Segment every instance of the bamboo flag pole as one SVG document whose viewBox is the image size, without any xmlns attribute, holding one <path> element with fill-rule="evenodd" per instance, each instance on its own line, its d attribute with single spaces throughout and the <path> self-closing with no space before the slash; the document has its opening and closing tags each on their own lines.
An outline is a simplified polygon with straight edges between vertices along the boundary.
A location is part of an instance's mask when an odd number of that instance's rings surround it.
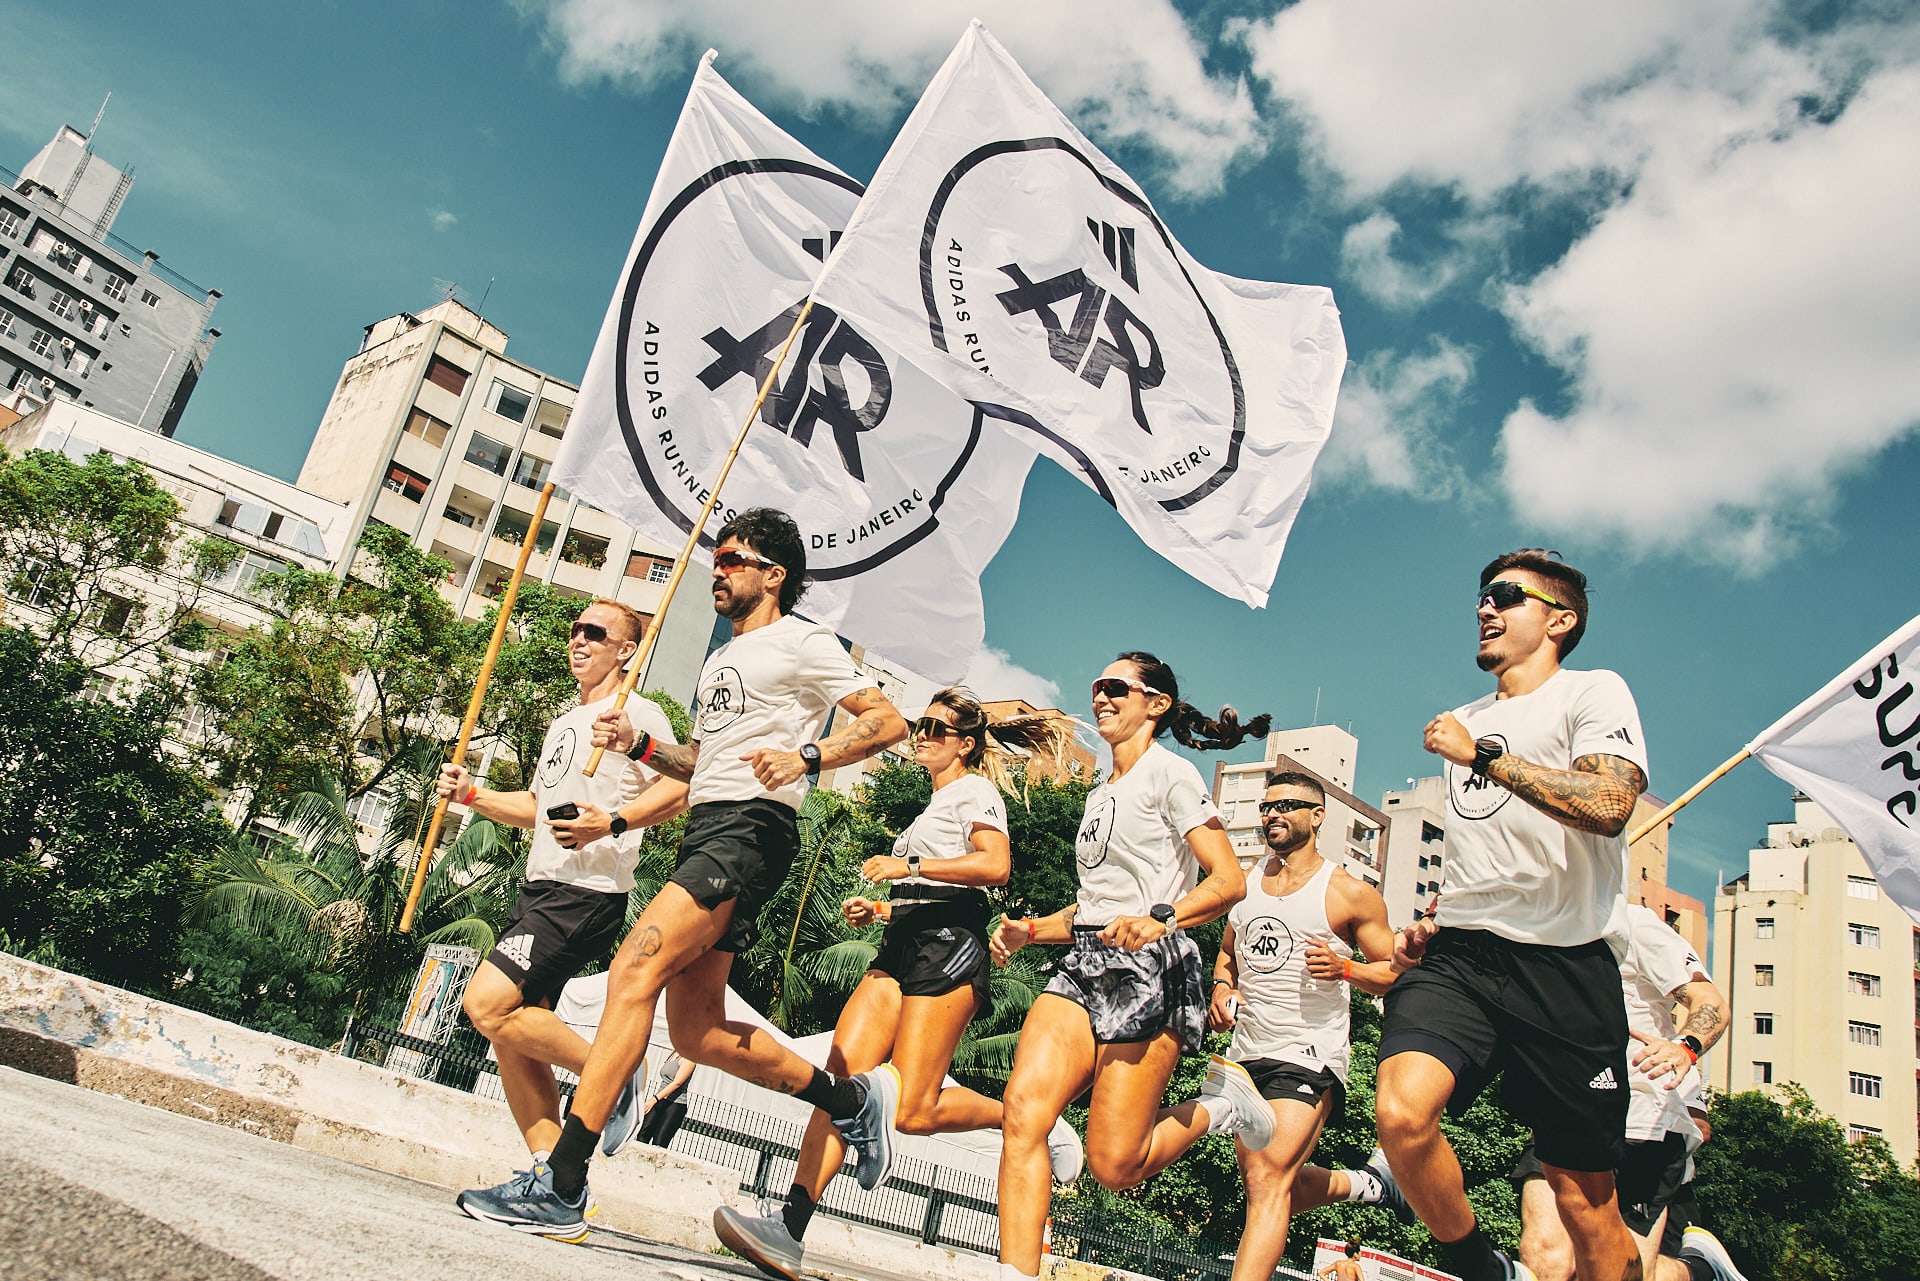
<svg viewBox="0 0 1920 1281">
<path fill-rule="evenodd" d="M 453 763 L 464 764 L 470 740 L 480 716 L 485 692 L 502 646 L 510 615 L 555 486 L 550 480 L 543 487 L 505 592 L 501 598 L 493 631 L 459 734 L 452 758 Z M 398 928 L 400 933 L 409 933 L 425 879 L 451 799 L 442 797 L 438 802 L 414 872 L 409 894 Z"/>
<path fill-rule="evenodd" d="M 1631 833 L 1628 842 L 1629 846 L 1638 842 L 1693 800 L 1711 785 L 1749 757 L 1749 752 L 1744 748 Z"/>
<path fill-rule="evenodd" d="M 613 705 L 615 711 L 623 709 L 649 658 L 655 641 L 660 633 L 663 619 L 686 570 L 698 548 L 699 539 L 718 502 L 722 488 L 753 421 L 758 414 L 813 306 L 810 296 L 805 302 L 765 378 L 713 482 L 709 497 L 698 519 L 694 522 L 681 555 L 676 561 L 652 624 L 619 687 Z M 606 749 L 594 747 L 583 770 L 587 777 L 594 777 Z"/>
</svg>

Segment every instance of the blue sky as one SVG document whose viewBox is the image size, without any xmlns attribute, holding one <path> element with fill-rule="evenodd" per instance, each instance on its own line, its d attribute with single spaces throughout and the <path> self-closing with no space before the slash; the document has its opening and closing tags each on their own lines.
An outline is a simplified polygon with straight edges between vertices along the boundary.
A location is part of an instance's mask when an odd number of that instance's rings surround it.
<svg viewBox="0 0 1920 1281">
<path fill-rule="evenodd" d="M 84 127 L 112 91 L 97 150 L 137 176 L 116 230 L 202 284 L 222 289 L 219 346 L 181 426 L 181 438 L 283 476 L 295 475 L 340 367 L 370 320 L 430 304 L 453 281 L 511 335 L 514 356 L 578 380 L 696 56 L 712 44 L 721 72 L 808 145 L 860 177 L 871 172 L 921 85 L 976 13 L 1071 115 L 1144 185 L 1195 257 L 1231 275 L 1331 285 L 1341 306 L 1351 360 L 1336 430 L 1264 611 L 1248 612 L 1153 557 L 1091 493 L 1042 462 L 1027 485 L 1020 524 L 983 583 L 999 691 L 1078 693 L 1117 649 L 1151 648 L 1174 664 L 1192 701 L 1343 723 L 1361 738 L 1358 790 L 1368 798 L 1433 769 L 1418 732 L 1432 712 L 1479 695 L 1470 601 L 1479 565 L 1514 545 L 1554 545 L 1594 578 L 1594 621 L 1574 663 L 1620 670 L 1639 697 L 1660 794 L 1675 795 L 1919 609 L 1920 237 L 1920 25 L 1903 6 L 1706 0 L 1696 5 L 1301 0 L 1288 8 L 1160 0 L 946 3 L 552 0 L 264 5 L 84 6 L 59 14 L 7 0 L 0 11 L 19 57 L 0 84 L 0 161 L 17 170 L 63 121 Z M 1748 764 L 1689 809 L 1675 832 L 1673 882 L 1701 898 L 1789 808 L 1786 785 Z"/>
</svg>

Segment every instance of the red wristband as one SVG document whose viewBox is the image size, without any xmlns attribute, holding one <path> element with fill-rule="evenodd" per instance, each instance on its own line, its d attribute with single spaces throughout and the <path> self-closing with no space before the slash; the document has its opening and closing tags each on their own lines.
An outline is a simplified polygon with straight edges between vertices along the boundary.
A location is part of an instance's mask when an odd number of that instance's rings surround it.
<svg viewBox="0 0 1920 1281">
<path fill-rule="evenodd" d="M 468 792 L 461 802 L 463 806 L 470 807 L 477 796 L 478 789 L 477 785 L 471 785 Z"/>
<path fill-rule="evenodd" d="M 1351 981 L 1353 968 L 1353 964 L 1350 958 L 1343 958 L 1343 981 Z"/>
<path fill-rule="evenodd" d="M 635 759 L 641 763 L 646 763 L 653 756 L 657 743 L 649 732 L 641 731 L 646 738 L 646 744 L 644 749 Z"/>
</svg>

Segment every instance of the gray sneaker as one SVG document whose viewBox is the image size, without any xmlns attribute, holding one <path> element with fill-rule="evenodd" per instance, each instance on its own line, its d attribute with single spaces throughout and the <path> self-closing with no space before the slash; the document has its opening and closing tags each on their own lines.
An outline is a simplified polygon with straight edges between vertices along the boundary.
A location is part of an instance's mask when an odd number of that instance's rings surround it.
<svg viewBox="0 0 1920 1281">
<path fill-rule="evenodd" d="M 1417 1222 L 1417 1217 L 1400 1188 L 1381 1147 L 1375 1146 L 1365 1164 L 1365 1170 L 1374 1176 L 1382 1188 L 1381 1206 L 1391 1211 L 1404 1222 L 1411 1225 Z"/>
<path fill-rule="evenodd" d="M 584 1187 L 576 1201 L 568 1202 L 555 1192 L 549 1166 L 539 1163 L 492 1188 L 463 1191 L 456 1199 L 456 1206 L 473 1218 L 573 1244 L 585 1240 L 589 1231 L 584 1219 L 590 1198 Z"/>
<path fill-rule="evenodd" d="M 1242 1065 L 1213 1054 L 1198 1096 L 1206 1105 L 1216 1101 L 1231 1108 L 1231 1117 L 1217 1127 L 1236 1134 L 1250 1151 L 1262 1150 L 1271 1143 L 1275 1132 L 1275 1121 L 1271 1107 Z M 1210 1118 L 1214 1115 L 1214 1105 L 1207 1106 Z"/>
<path fill-rule="evenodd" d="M 638 1067 L 621 1092 L 601 1134 L 600 1149 L 604 1156 L 612 1157 L 625 1148 L 639 1132 L 644 1118 L 643 1100 L 648 1071 L 648 1065 L 644 1055 Z"/>
<path fill-rule="evenodd" d="M 714 1230 L 721 1243 L 753 1264 L 766 1275 L 785 1281 L 799 1281 L 803 1245 L 788 1232 L 782 1215 L 751 1216 L 726 1205 L 715 1210 L 713 1217 Z"/>
<path fill-rule="evenodd" d="M 1736 1267 L 1724 1246 L 1712 1232 L 1697 1225 L 1689 1225 L 1684 1232 L 1679 1257 L 1683 1259 L 1692 1256 L 1702 1258 L 1713 1271 L 1718 1281 L 1746 1281 L 1745 1277 Z"/>
<path fill-rule="evenodd" d="M 882 1182 L 891 1168 L 893 1157 L 892 1140 L 899 1088 L 898 1071 L 889 1063 L 854 1078 L 862 1083 L 866 1091 L 865 1102 L 853 1117 L 833 1119 L 833 1123 L 856 1154 L 856 1179 L 862 1189 L 871 1190 Z"/>
</svg>

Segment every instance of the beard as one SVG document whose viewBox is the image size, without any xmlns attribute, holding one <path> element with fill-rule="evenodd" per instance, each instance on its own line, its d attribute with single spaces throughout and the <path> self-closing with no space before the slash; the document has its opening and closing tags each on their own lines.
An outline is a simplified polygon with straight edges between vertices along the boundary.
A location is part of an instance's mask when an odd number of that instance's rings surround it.
<svg viewBox="0 0 1920 1281">
<path fill-rule="evenodd" d="M 1476 665 L 1484 672 L 1492 672 L 1498 667 L 1501 661 L 1499 655 L 1490 651 L 1482 651 L 1476 655 Z"/>
<path fill-rule="evenodd" d="M 729 587 L 727 597 L 715 603 L 715 613 L 731 621 L 738 621 L 748 616 L 757 608 L 764 597 L 764 591 L 748 594 Z"/>
</svg>

